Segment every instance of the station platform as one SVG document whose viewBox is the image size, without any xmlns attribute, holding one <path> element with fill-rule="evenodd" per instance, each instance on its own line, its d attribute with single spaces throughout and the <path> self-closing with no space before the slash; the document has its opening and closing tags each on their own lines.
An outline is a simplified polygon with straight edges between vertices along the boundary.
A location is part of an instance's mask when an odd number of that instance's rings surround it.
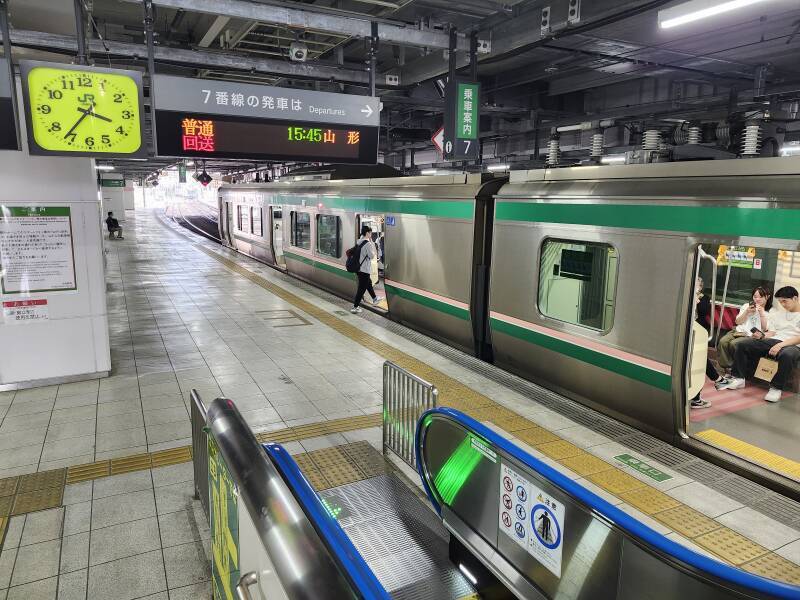
<svg viewBox="0 0 800 600">
<path fill-rule="evenodd" d="M 85 598 L 114 600 L 211 598 L 209 529 L 192 487 L 190 397 L 193 388 L 207 401 L 219 396 L 232 398 L 260 442 L 280 442 L 294 457 L 312 486 L 324 497 L 364 493 L 378 478 L 394 472 L 420 487 L 418 475 L 406 466 L 382 458 L 382 365 L 387 359 L 437 386 L 440 405 L 457 408 L 656 531 L 696 551 L 769 578 L 800 585 L 800 504 L 631 428 L 367 311 L 360 315 L 349 314 L 348 303 L 190 233 L 152 211 L 129 212 L 123 241 L 106 241 L 107 289 L 113 372 L 105 379 L 0 394 L 0 600 Z M 361 553 L 386 551 L 364 539 Z"/>
</svg>

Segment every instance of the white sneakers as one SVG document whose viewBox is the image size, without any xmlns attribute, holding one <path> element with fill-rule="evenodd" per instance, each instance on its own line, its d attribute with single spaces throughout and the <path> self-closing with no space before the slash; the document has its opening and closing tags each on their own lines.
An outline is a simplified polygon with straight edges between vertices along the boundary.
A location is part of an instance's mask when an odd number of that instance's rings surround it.
<svg viewBox="0 0 800 600">
<path fill-rule="evenodd" d="M 383 299 L 383 297 L 377 296 L 373 299 L 372 300 L 372 304 L 375 305 L 379 304 Z"/>
<path fill-rule="evenodd" d="M 782 394 L 782 390 L 771 386 L 768 392 L 763 399 L 768 402 L 774 403 L 780 401 Z"/>
<path fill-rule="evenodd" d="M 359 314 L 363 312 L 363 311 L 364 310 L 359 307 L 354 307 L 352 308 L 351 308 L 350 312 L 354 314 Z"/>
<path fill-rule="evenodd" d="M 743 389 L 746 383 L 744 378 L 740 378 L 732 377 L 721 384 L 717 389 L 726 390 L 734 390 Z"/>
</svg>

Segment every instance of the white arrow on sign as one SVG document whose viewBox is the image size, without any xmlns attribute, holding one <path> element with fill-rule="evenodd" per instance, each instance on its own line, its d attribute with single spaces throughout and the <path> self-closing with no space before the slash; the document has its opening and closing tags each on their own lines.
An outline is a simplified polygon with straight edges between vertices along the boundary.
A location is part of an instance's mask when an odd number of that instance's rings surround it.
<svg viewBox="0 0 800 600">
<path fill-rule="evenodd" d="M 369 105 L 365 105 L 365 108 L 361 109 L 361 112 L 366 114 L 366 117 L 370 117 L 373 113 L 373 109 Z"/>
<path fill-rule="evenodd" d="M 431 139 L 433 143 L 439 152 L 439 153 L 443 153 L 444 139 L 444 128 L 445 127 L 441 126 L 432 137 Z"/>
</svg>

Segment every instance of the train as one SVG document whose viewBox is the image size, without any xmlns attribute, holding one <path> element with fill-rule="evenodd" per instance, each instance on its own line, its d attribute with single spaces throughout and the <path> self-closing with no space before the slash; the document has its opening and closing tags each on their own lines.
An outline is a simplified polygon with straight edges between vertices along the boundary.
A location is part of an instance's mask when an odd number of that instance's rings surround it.
<svg viewBox="0 0 800 600">
<path fill-rule="evenodd" d="M 796 491 L 796 481 L 697 438 L 692 430 L 689 403 L 698 386 L 710 344 L 698 343 L 695 310 L 697 277 L 701 277 L 713 307 L 712 339 L 730 319 L 730 307 L 748 300 L 752 282 L 770 286 L 800 274 L 800 245 L 800 157 L 762 159 L 588 166 L 512 171 L 505 176 L 469 173 L 400 177 L 384 169 L 370 177 L 363 168 L 350 177 L 335 166 L 321 176 L 290 177 L 270 183 L 223 184 L 219 192 L 219 234 L 226 245 L 344 298 L 353 297 L 355 277 L 345 269 L 346 249 L 355 245 L 361 225 L 369 223 L 382 242 L 381 287 L 387 297 L 382 312 L 388 317 L 669 442 L 769 484 L 780 483 Z M 758 247 L 759 264 L 732 271 L 733 257 Z"/>
</svg>

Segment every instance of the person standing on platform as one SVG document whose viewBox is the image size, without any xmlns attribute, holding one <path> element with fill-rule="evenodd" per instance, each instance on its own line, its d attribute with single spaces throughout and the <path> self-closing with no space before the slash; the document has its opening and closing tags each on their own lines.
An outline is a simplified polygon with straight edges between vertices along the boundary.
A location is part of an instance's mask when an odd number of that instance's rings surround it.
<svg viewBox="0 0 800 600">
<path fill-rule="evenodd" d="M 357 273 L 358 283 L 357 290 L 354 299 L 354 305 L 350 312 L 356 314 L 362 312 L 360 305 L 365 292 L 369 292 L 373 304 L 377 304 L 383 299 L 377 296 L 373 288 L 372 279 L 373 262 L 377 257 L 377 253 L 375 245 L 371 239 L 372 230 L 369 226 L 363 225 L 361 231 L 361 236 L 357 245 L 359 256 L 359 269 Z"/>
<path fill-rule="evenodd" d="M 119 224 L 118 220 L 113 217 L 113 211 L 109 211 L 107 219 L 105 221 L 107 228 L 109 232 L 109 238 L 114 240 L 114 233 L 116 233 L 116 239 L 124 239 L 122 235 L 122 229 Z"/>
</svg>

